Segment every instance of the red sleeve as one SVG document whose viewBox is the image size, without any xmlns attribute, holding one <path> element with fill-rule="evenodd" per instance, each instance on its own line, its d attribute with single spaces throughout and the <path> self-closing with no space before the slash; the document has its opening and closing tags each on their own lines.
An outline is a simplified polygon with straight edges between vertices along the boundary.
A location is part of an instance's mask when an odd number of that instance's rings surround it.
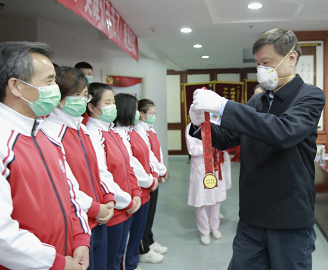
<svg viewBox="0 0 328 270">
<path fill-rule="evenodd" d="M 167 170 L 166 173 L 161 177 L 167 178 Z"/>
<path fill-rule="evenodd" d="M 125 210 L 128 210 L 132 208 L 133 206 L 133 201 L 132 199 L 128 207 L 125 208 Z"/>
<path fill-rule="evenodd" d="M 153 177 L 157 178 L 158 179 L 159 178 L 159 174 L 155 173 L 157 172 L 152 172 Z"/>
<path fill-rule="evenodd" d="M 87 214 L 89 218 L 96 218 L 96 217 L 98 214 L 100 210 L 100 204 L 99 202 L 93 201 L 91 206 L 88 211 Z"/>
<path fill-rule="evenodd" d="M 79 247 L 82 246 L 87 246 L 90 250 L 90 236 L 89 234 L 81 233 L 82 234 L 78 234 L 73 237 L 73 250 L 74 250 Z"/>
<path fill-rule="evenodd" d="M 141 196 L 141 189 L 139 185 L 138 184 L 137 179 L 133 171 L 133 169 L 130 165 L 130 183 L 132 190 L 132 195 L 131 193 L 132 198 L 136 196 Z"/>
<path fill-rule="evenodd" d="M 51 266 L 50 270 L 64 270 L 66 262 L 66 258 L 64 256 L 57 253 L 55 259 L 55 260 L 52 267 Z"/>
<path fill-rule="evenodd" d="M 91 234 L 90 228 L 88 224 L 87 216 L 84 214 L 82 214 L 83 212 L 75 199 L 75 203 L 74 204 L 71 200 L 71 217 L 73 220 L 73 230 L 72 235 L 73 233 L 73 238 L 74 240 L 76 236 L 81 235 L 86 239 L 83 243 L 84 246 L 89 246 L 90 242 L 90 232 Z M 77 208 L 76 209 L 75 204 L 77 204 Z M 79 246 L 75 246 L 75 248 L 77 247 Z M 74 242 L 73 245 L 75 245 Z"/>
<path fill-rule="evenodd" d="M 104 194 L 103 199 L 104 203 L 107 203 L 111 201 L 114 201 L 114 206 L 116 203 L 116 202 L 114 198 L 114 194 L 110 192 L 108 194 Z"/>
</svg>

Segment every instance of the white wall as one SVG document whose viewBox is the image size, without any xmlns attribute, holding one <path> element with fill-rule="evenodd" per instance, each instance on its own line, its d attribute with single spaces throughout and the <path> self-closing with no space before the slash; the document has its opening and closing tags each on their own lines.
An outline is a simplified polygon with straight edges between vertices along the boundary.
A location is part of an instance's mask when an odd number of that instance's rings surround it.
<svg viewBox="0 0 328 270">
<path fill-rule="evenodd" d="M 181 96 L 180 87 L 181 89 L 180 80 L 180 76 L 179 74 L 177 75 L 167 75 L 166 79 L 167 81 L 167 100 L 169 101 L 167 105 L 167 121 L 170 123 L 180 123 L 181 121 Z"/>
<path fill-rule="evenodd" d="M 65 65 L 74 66 L 77 62 L 84 61 L 88 62 L 94 67 L 94 82 L 102 81 L 101 70 L 112 70 L 115 74 L 112 75 L 125 74 L 136 75 L 141 74 L 144 76 L 142 97 L 152 99 L 156 106 L 157 115 L 154 127 L 158 134 L 159 139 L 161 143 L 164 157 L 164 163 L 168 165 L 167 136 L 166 92 L 166 59 L 162 59 L 162 54 L 158 59 L 162 61 L 150 59 L 141 55 L 138 62 L 122 50 L 115 44 L 109 40 L 104 40 L 102 35 L 97 29 L 90 25 L 66 24 L 67 23 L 49 21 L 42 19 L 38 19 L 37 24 L 37 37 L 38 41 L 48 43 L 54 50 L 54 54 L 52 61 L 59 65 Z"/>
<path fill-rule="evenodd" d="M 24 40 L 46 42 L 54 49 L 54 54 L 51 60 L 58 65 L 63 65 L 74 66 L 77 62 L 84 61 L 88 62 L 94 67 L 94 82 L 101 82 L 101 69 L 112 70 L 119 73 L 136 73 L 144 75 L 142 97 L 151 99 L 156 103 L 157 119 L 154 125 L 161 143 L 164 157 L 164 163 L 168 165 L 167 136 L 166 90 L 166 61 L 160 53 L 158 57 L 154 51 L 150 53 L 159 60 L 153 60 L 141 55 L 138 62 L 122 50 L 110 40 L 106 41 L 101 37 L 100 31 L 88 24 L 75 24 L 37 19 L 35 24 L 33 20 L 20 19 L 15 18 L 15 23 L 5 23 L 8 21 L 0 20 L 0 29 L 5 27 L 8 36 L 13 40 L 21 40 L 20 36 L 24 36 Z M 29 32 L 24 31 L 24 35 L 19 34 L 17 24 L 28 24 Z"/>
</svg>

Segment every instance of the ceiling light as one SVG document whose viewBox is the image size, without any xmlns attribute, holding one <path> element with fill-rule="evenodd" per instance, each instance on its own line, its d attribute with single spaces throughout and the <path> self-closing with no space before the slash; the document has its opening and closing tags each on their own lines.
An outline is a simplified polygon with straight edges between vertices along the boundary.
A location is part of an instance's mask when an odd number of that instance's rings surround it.
<svg viewBox="0 0 328 270">
<path fill-rule="evenodd" d="M 202 58 L 204 59 L 208 59 L 210 57 L 207 55 L 203 55 Z"/>
<path fill-rule="evenodd" d="M 195 48 L 202 48 L 202 45 L 200 44 L 196 44 L 192 46 Z"/>
<path fill-rule="evenodd" d="M 192 30 L 193 29 L 187 28 L 182 28 L 180 31 L 183 33 L 190 33 Z"/>
<path fill-rule="evenodd" d="M 260 9 L 262 6 L 262 4 L 258 3 L 252 3 L 248 5 L 248 8 L 251 9 Z"/>
</svg>

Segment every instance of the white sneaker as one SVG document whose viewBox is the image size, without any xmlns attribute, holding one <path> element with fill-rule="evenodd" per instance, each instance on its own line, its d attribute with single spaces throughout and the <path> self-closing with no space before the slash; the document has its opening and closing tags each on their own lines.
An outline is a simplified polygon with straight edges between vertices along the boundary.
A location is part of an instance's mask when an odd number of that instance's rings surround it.
<svg viewBox="0 0 328 270">
<path fill-rule="evenodd" d="M 209 234 L 202 234 L 201 236 L 201 240 L 200 238 L 202 244 L 205 245 L 209 245 L 210 243 L 210 239 Z"/>
<path fill-rule="evenodd" d="M 168 248 L 159 244 L 160 243 L 155 242 L 149 246 L 149 248 L 157 253 L 163 254 L 167 252 Z"/>
<path fill-rule="evenodd" d="M 148 253 L 144 254 L 140 254 L 139 256 L 139 260 L 140 262 L 151 263 L 155 264 L 160 262 L 163 261 L 164 257 L 163 255 L 155 252 L 156 251 L 150 250 Z"/>
<path fill-rule="evenodd" d="M 224 217 L 220 212 L 219 217 L 219 219 L 223 219 Z"/>
<path fill-rule="evenodd" d="M 142 270 L 142 268 L 138 266 L 136 269 L 133 270 Z"/>
<path fill-rule="evenodd" d="M 220 231 L 218 230 L 213 230 L 212 233 L 213 238 L 216 239 L 220 239 L 221 237 L 222 236 Z"/>
</svg>

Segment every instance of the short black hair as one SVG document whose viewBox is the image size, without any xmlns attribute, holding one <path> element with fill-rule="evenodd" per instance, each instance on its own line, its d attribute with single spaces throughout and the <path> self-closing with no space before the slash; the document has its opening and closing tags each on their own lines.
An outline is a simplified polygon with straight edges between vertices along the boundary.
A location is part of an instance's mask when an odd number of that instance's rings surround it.
<svg viewBox="0 0 328 270">
<path fill-rule="evenodd" d="M 86 86 L 89 90 L 89 84 L 84 74 L 79 70 L 78 69 L 67 66 L 61 66 L 56 69 L 56 82 L 58 85 L 60 89 L 61 93 L 61 99 L 63 99 L 67 96 L 81 92 Z"/>
<path fill-rule="evenodd" d="M 117 117 L 114 121 L 115 126 L 119 125 L 124 126 L 129 126 L 134 125 L 134 121 L 136 112 L 137 99 L 136 97 L 129 94 L 122 93 L 118 93 L 120 94 L 115 95 L 115 102 L 117 110 Z"/>
<path fill-rule="evenodd" d="M 142 112 L 146 114 L 149 109 L 151 106 L 155 106 L 154 102 L 148 99 L 142 99 L 138 101 L 138 108 L 139 112 Z"/>
<path fill-rule="evenodd" d="M 85 62 L 80 62 L 76 64 L 75 67 L 75 68 L 80 70 L 80 69 L 84 68 L 93 70 L 93 68 L 89 63 Z"/>
<path fill-rule="evenodd" d="M 113 92 L 114 93 L 110 85 L 102 83 L 91 83 L 89 86 L 89 91 L 92 96 L 92 98 L 90 102 L 88 103 L 94 104 L 92 105 L 97 106 L 99 101 L 101 100 L 103 93 L 107 90 L 109 90 Z M 90 116 L 90 112 L 87 106 L 87 112 Z"/>
<path fill-rule="evenodd" d="M 49 58 L 52 54 L 52 48 L 47 44 L 39 42 L 27 42 L 6 42 L 0 43 L 0 101 L 2 102 L 6 96 L 6 87 L 10 78 L 15 78 L 19 79 L 28 83 L 30 82 L 35 73 L 34 65 L 32 59 L 30 55 L 32 53 L 37 53 L 45 56 Z"/>
</svg>

